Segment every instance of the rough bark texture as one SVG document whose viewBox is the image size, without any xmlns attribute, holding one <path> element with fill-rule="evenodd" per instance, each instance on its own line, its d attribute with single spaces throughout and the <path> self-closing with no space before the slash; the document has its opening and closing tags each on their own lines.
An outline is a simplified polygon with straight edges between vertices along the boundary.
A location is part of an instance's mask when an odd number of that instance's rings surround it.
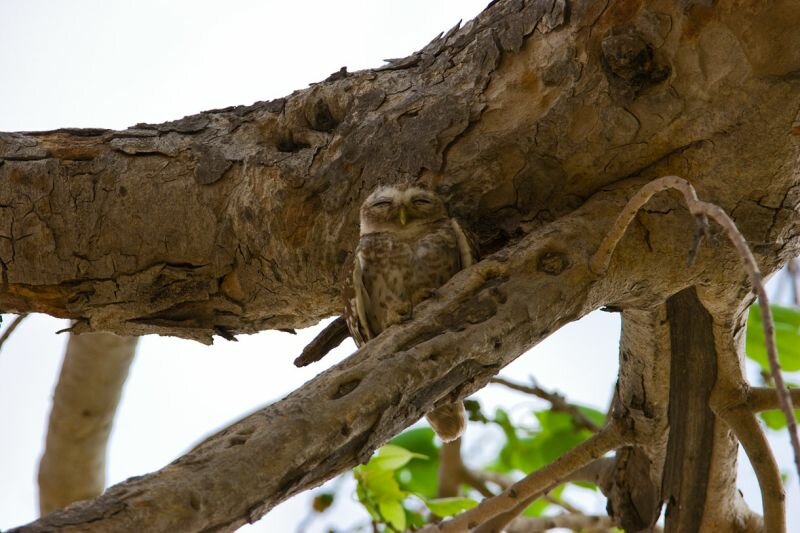
<svg viewBox="0 0 800 533">
<path fill-rule="evenodd" d="M 710 466 L 715 419 L 708 402 L 716 379 L 716 353 L 712 327 L 713 319 L 698 299 L 694 288 L 688 288 L 667 299 L 667 314 L 670 325 L 671 356 L 670 363 L 670 402 L 668 415 L 670 431 L 663 477 L 663 500 L 667 501 L 667 532 L 698 531 L 703 515 Z"/>
<path fill-rule="evenodd" d="M 118 484 L 99 498 L 44 517 L 23 530 L 176 531 L 229 530 L 263 515 L 275 504 L 364 460 L 374 448 L 440 403 L 451 402 L 481 387 L 495 372 L 562 325 L 606 303 L 624 310 L 617 406 L 636 434 L 636 444 L 619 452 L 610 501 L 615 518 L 646 526 L 662 503 L 662 469 L 668 454 L 670 329 L 666 301 L 689 286 L 712 319 L 717 373 L 710 404 L 716 414 L 748 401 L 741 365 L 741 336 L 749 289 L 739 258 L 723 238 L 703 243 L 692 267 L 685 266 L 696 225 L 675 195 L 659 194 L 639 214 L 614 253 L 608 272 L 598 277 L 587 264 L 626 199 L 644 182 L 669 173 L 686 177 L 704 198 L 730 213 L 767 274 L 800 251 L 800 31 L 800 4 L 794 1 L 620 2 L 499 0 L 472 22 L 451 30 L 414 55 L 375 70 L 337 75 L 282 100 L 204 113 L 163 125 L 139 125 L 126 131 L 66 131 L 0 135 L 0 309 L 19 312 L 37 310 L 78 320 L 77 331 L 104 329 L 122 334 L 165 333 L 209 342 L 214 335 L 303 326 L 340 311 L 339 288 L 357 235 L 357 206 L 377 183 L 413 179 L 435 188 L 479 239 L 488 259 L 457 276 L 407 324 L 390 329 L 345 361 L 279 402 L 244 419 L 157 473 Z M 706 494 L 700 531 L 752 531 L 762 525 L 745 506 L 735 486 L 736 442 L 728 425 L 714 422 Z"/>
<path fill-rule="evenodd" d="M 99 496 L 105 488 L 106 470 L 106 450 L 114 416 L 121 393 L 138 341 L 137 337 L 122 337 L 107 333 L 95 333 L 70 337 L 53 399 L 53 405 L 50 415 L 45 450 L 40 463 L 38 476 L 40 512 L 45 514 L 64 507 L 73 502 Z"/>
</svg>

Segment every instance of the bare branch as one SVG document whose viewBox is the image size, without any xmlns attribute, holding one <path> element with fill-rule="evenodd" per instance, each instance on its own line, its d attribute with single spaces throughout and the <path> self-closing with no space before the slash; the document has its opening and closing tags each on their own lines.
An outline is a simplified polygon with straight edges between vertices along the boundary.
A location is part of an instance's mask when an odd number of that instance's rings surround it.
<svg viewBox="0 0 800 533">
<path fill-rule="evenodd" d="M 471 530 L 499 515 L 515 509 L 522 503 L 539 497 L 560 483 L 574 472 L 618 446 L 625 444 L 626 439 L 612 422 L 600 431 L 553 462 L 530 474 L 498 495 L 484 500 L 476 507 L 440 524 L 428 526 L 422 529 L 421 533 L 451 533 Z"/>
<path fill-rule="evenodd" d="M 562 412 L 570 415 L 578 425 L 595 433 L 599 432 L 601 428 L 593 422 L 576 406 L 567 402 L 565 398 L 561 394 L 547 391 L 538 386 L 535 382 L 530 386 L 515 383 L 500 377 L 495 377 L 490 382 L 496 384 L 500 384 L 517 391 L 533 395 L 547 401 L 551 404 L 553 411 Z"/>
<path fill-rule="evenodd" d="M 40 512 L 46 514 L 74 502 L 98 496 L 105 489 L 106 449 L 120 395 L 135 353 L 138 337 L 119 337 L 107 332 L 70 336 L 54 396 L 49 422 L 45 451 L 40 462 L 38 479 Z"/>
<path fill-rule="evenodd" d="M 507 529 L 507 533 L 536 533 L 545 532 L 551 529 L 558 528 L 563 528 L 578 532 L 589 533 L 595 533 L 606 532 L 615 527 L 615 523 L 611 517 L 600 515 L 588 515 L 577 513 L 569 513 L 560 515 L 544 517 L 531 518 L 519 517 L 513 520 Z"/>
<path fill-rule="evenodd" d="M 706 202 L 699 201 L 694 187 L 686 180 L 677 176 L 667 176 L 653 180 L 643 187 L 630 199 L 590 261 L 590 269 L 599 275 L 607 271 L 611 256 L 620 240 L 636 214 L 656 193 L 671 189 L 681 192 L 689 210 L 694 215 L 701 218 L 701 222 L 705 225 L 706 217 L 713 219 L 722 227 L 726 235 L 736 249 L 748 274 L 761 311 L 764 334 L 770 369 L 776 384 L 776 389 L 780 399 L 781 408 L 786 418 L 795 462 L 796 471 L 800 480 L 800 437 L 790 395 L 782 375 L 778 356 L 774 330 L 774 323 L 767 293 L 763 283 L 763 277 L 752 253 L 745 239 L 731 218 L 719 206 Z"/>
<path fill-rule="evenodd" d="M 764 517 L 764 531 L 771 533 L 782 533 L 786 532 L 785 515 L 785 493 L 781 480 L 780 471 L 772 453 L 765 435 L 754 414 L 743 405 L 731 408 L 718 410 L 717 414 L 731 429 L 742 445 L 751 463 L 756 474 L 761 492 Z"/>
<path fill-rule="evenodd" d="M 748 398 L 748 406 L 752 411 L 756 412 L 782 409 L 779 393 L 776 389 L 768 387 L 753 387 L 749 389 Z M 800 409 L 800 388 L 790 388 L 789 391 L 793 406 Z"/>
<path fill-rule="evenodd" d="M 23 313 L 15 317 L 8 326 L 3 332 L 0 336 L 0 348 L 1 350 L 4 343 L 25 318 L 29 314 Z"/>
</svg>

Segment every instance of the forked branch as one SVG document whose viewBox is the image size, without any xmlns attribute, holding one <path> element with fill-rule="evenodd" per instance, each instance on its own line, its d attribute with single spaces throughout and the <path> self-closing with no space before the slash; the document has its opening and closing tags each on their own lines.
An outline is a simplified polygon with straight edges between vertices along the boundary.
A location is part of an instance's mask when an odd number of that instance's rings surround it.
<svg viewBox="0 0 800 533">
<path fill-rule="evenodd" d="M 725 234 L 732 243 L 743 262 L 756 295 L 763 319 L 764 334 L 770 369 L 774 378 L 781 409 L 786 417 L 797 473 L 800 479 L 800 439 L 794 414 L 791 397 L 782 375 L 778 357 L 772 314 L 762 275 L 747 242 L 730 217 L 717 205 L 699 200 L 693 186 L 686 180 L 677 176 L 666 176 L 652 181 L 641 188 L 628 202 L 619 215 L 614 224 L 590 260 L 590 268 L 596 274 L 604 274 L 608 269 L 612 254 L 637 212 L 658 192 L 673 189 L 681 192 L 691 214 L 700 218 L 703 225 L 707 224 L 707 218 L 711 218 L 723 228 Z"/>
</svg>

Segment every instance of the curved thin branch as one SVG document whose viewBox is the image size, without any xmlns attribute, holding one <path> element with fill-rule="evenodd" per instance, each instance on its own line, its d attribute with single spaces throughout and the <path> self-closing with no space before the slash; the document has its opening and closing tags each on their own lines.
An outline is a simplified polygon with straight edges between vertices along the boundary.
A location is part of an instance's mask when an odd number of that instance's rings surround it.
<svg viewBox="0 0 800 533">
<path fill-rule="evenodd" d="M 454 533 L 473 529 L 499 515 L 515 509 L 523 502 L 540 496 L 561 482 L 569 475 L 618 446 L 625 444 L 626 440 L 613 422 L 605 427 L 601 431 L 563 455 L 558 459 L 525 477 L 498 495 L 484 500 L 476 507 L 440 524 L 427 526 L 420 531 L 424 533 Z"/>
<path fill-rule="evenodd" d="M 642 187 L 628 202 L 617 218 L 612 228 L 590 260 L 590 269 L 597 274 L 602 274 L 607 271 L 613 252 L 636 214 L 656 193 L 672 189 L 681 192 L 691 214 L 701 219 L 702 225 L 706 227 L 706 219 L 711 218 L 723 228 L 725 234 L 734 246 L 743 262 L 758 300 L 761 312 L 770 370 L 774 378 L 781 408 L 786 418 L 797 473 L 800 480 L 800 437 L 789 391 L 783 378 L 778 356 L 774 330 L 774 323 L 767 293 L 763 283 L 763 277 L 752 253 L 744 237 L 724 210 L 715 204 L 699 201 L 694 187 L 686 180 L 677 176 L 667 176 L 653 180 Z"/>
<path fill-rule="evenodd" d="M 495 377 L 489 382 L 502 385 L 511 389 L 538 397 L 550 403 L 553 411 L 561 412 L 570 415 L 578 425 L 595 433 L 599 432 L 601 428 L 587 417 L 578 407 L 570 403 L 560 394 L 544 390 L 535 383 L 531 386 L 515 383 L 500 377 Z"/>
<path fill-rule="evenodd" d="M 1 349 L 6 340 L 10 337 L 13 332 L 28 315 L 27 313 L 23 313 L 16 316 L 7 327 L 0 336 L 0 349 Z"/>
<path fill-rule="evenodd" d="M 782 533 L 786 531 L 785 516 L 785 494 L 781 480 L 780 471 L 770 448 L 769 443 L 754 414 L 746 406 L 738 406 L 732 408 L 722 409 L 717 412 L 718 416 L 729 426 L 744 448 L 756 474 L 761 492 L 764 518 L 764 531 L 771 533 Z"/>
</svg>

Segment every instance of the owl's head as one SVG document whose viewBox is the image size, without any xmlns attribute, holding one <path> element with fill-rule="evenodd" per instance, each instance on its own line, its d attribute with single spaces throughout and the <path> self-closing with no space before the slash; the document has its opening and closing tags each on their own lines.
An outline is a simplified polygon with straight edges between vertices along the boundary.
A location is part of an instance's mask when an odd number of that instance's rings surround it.
<svg viewBox="0 0 800 533">
<path fill-rule="evenodd" d="M 448 218 L 446 206 L 440 197 L 434 192 L 412 185 L 381 186 L 371 193 L 361 206 L 360 215 L 360 235 L 383 232 L 413 232 L 418 229 L 422 229 L 428 224 Z"/>
</svg>

